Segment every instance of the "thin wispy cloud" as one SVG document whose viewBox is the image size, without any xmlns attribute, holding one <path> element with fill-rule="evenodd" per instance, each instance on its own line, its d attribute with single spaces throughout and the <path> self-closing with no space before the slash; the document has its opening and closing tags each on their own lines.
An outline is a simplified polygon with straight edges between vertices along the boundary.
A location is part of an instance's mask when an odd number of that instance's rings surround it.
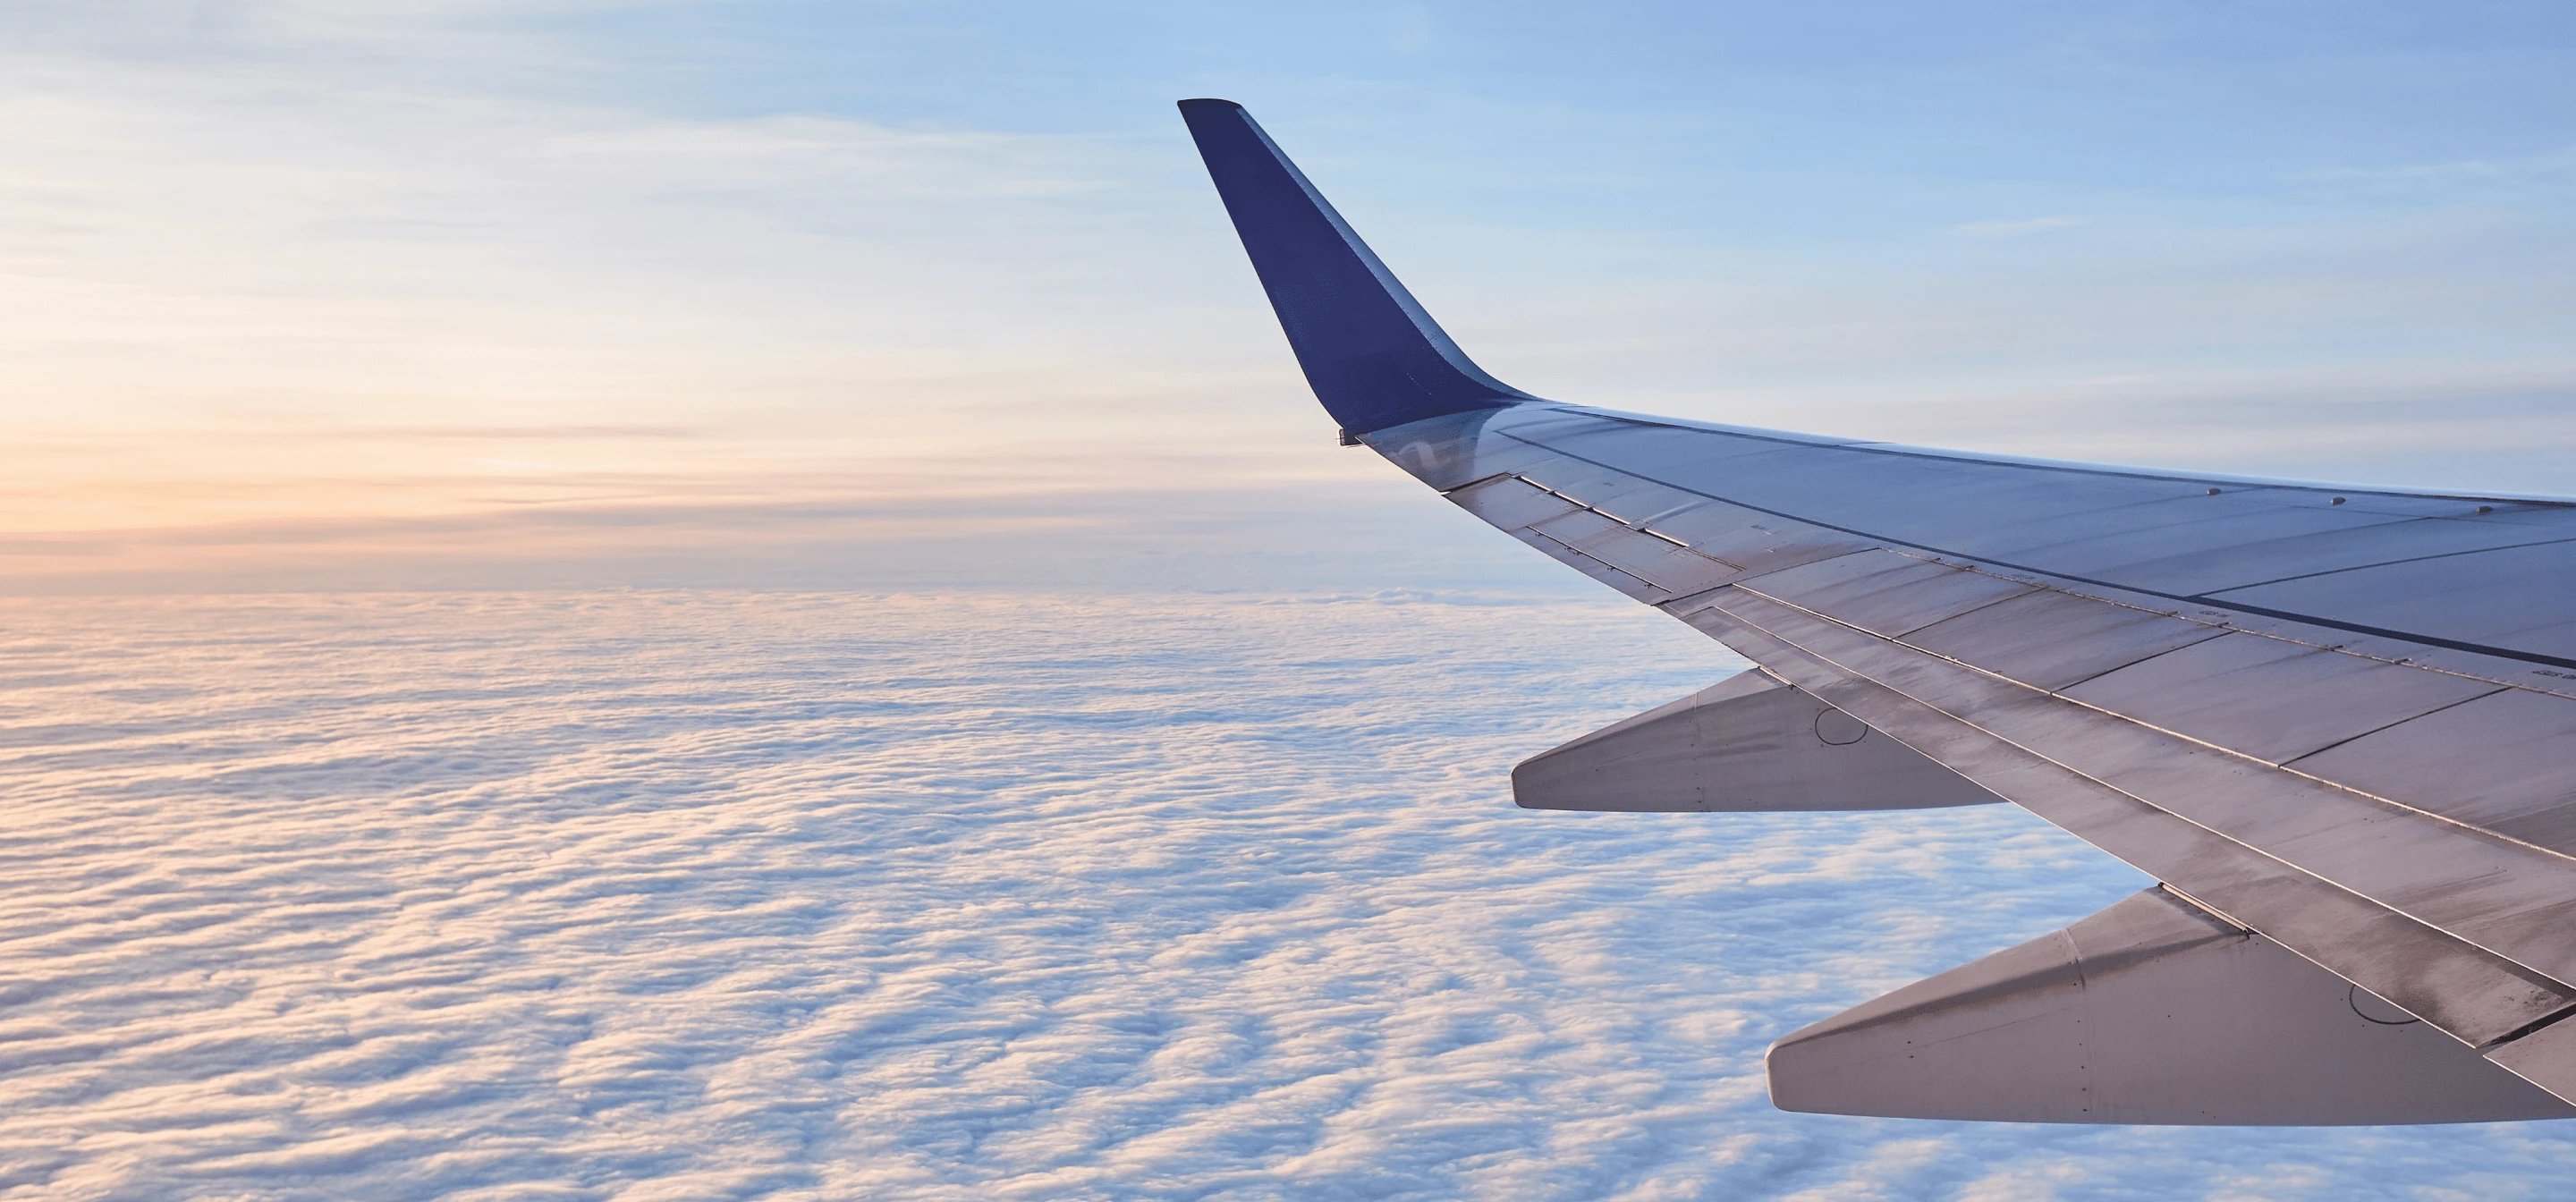
<svg viewBox="0 0 2576 1202">
<path fill-rule="evenodd" d="M 2140 1131 L 1917 1124 L 1779 1114 L 1763 1098 L 1761 1049 L 1794 1026 L 2091 912 L 2145 882 L 2019 811 L 1738 817 L 1529 814 L 1507 805 L 1510 762 L 1713 681 L 1736 662 L 1686 628 L 1608 597 L 1331 439 L 1169 107 L 1187 94 L 1245 99 L 1469 348 L 1506 379 L 1575 402 L 2029 454 L 2576 493 L 2563 166 L 2569 73 L 2549 15 L 2451 14 L 2436 41 L 2391 7 L 2339 23 L 2240 7 L 2105 20 L 2065 6 L 1961 15 L 1878 3 L 1570 14 L 1560 6 L 907 6 L 593 0 L 151 0 L 106 6 L 37 0 L 0 14 L 0 594 L 0 1194 L 53 1198 L 1919 1198 L 2551 1196 L 2572 1137 L 2554 1125 L 2395 1131 Z"/>
<path fill-rule="evenodd" d="M 2375 185 L 2415 190 L 2466 189 L 2470 195 L 2490 194 L 2497 188 L 2538 188 L 2576 183 L 2576 147 L 2563 146 L 2506 158 L 2330 167 L 2304 173 L 2300 179 L 2329 184 Z"/>
<path fill-rule="evenodd" d="M 680 494 L 714 485 L 784 497 L 940 468 L 1066 486 L 1068 461 L 1113 458 L 1154 430 L 1125 474 L 1225 423 L 1194 414 L 1253 378 L 1286 395 L 1289 377 L 1158 360 L 1134 316 L 1093 303 L 1107 280 L 1128 288 L 1168 274 L 1147 235 L 1160 215 L 1134 196 L 1130 148 L 1099 137 L 900 125 L 848 115 L 663 113 L 548 94 L 512 70 L 528 54 L 563 53 L 560 37 L 481 13 L 407 8 L 361 20 L 293 8 L 229 11 L 183 51 L 108 35 L 104 20 L 60 13 L 68 29 L 3 50 L 1 161 L 17 184 L 0 192 L 0 265 L 19 282 L 0 301 L 13 378 L 0 417 L 33 456 L 0 505 L 0 529 L 98 529 L 358 512 L 404 518 L 513 502 L 571 504 L 649 478 Z M 441 450 L 511 429 L 603 431 L 534 460 Z M 1298 472 L 1256 437 L 1233 454 L 1256 476 Z M 648 428 L 695 431 L 686 452 L 607 432 Z M 1293 429 L 1305 410 L 1280 406 L 1251 425 Z M 1255 359 L 1269 334 L 1245 322 L 1234 339 Z"/>
<path fill-rule="evenodd" d="M 2068 215 L 2051 215 L 2017 219 L 1990 219 L 1964 223 L 1950 227 L 1953 232 L 1979 236 L 2015 236 L 2060 231 L 2090 224 L 2090 218 Z"/>
<path fill-rule="evenodd" d="M 1362 477 L 1310 403 L 1168 106 L 1176 95 L 1240 92 L 1488 367 L 1547 396 L 1731 420 L 1954 444 L 1998 423 L 1872 428 L 1893 403 L 1925 416 L 1977 397 L 2019 414 L 2004 450 L 2061 454 L 2153 431 L 2153 417 L 2060 385 L 2149 363 L 2193 397 L 2279 381 L 2328 399 L 2353 380 L 2411 382 L 2423 399 L 2576 381 L 2561 332 L 2569 278 L 2530 250 L 2564 241 L 2563 206 L 2464 217 L 2455 201 L 2500 195 L 2473 181 L 2319 205 L 2318 161 L 2545 165 L 2564 140 L 2507 120 L 2466 123 L 2494 145 L 2462 146 L 2375 117 L 2421 107 L 2375 49 L 2243 17 L 2230 36 L 2259 71 L 2283 55 L 2324 56 L 2351 111 L 2308 113 L 2296 139 L 2251 145 L 2246 111 L 2154 109 L 2184 135 L 2135 128 L 2135 95 L 2064 95 L 2024 42 L 2083 46 L 2124 81 L 2195 69 L 2165 42 L 2095 42 L 2006 23 L 1969 42 L 1930 38 L 1904 10 L 1661 20 L 1651 55 L 1616 20 L 1568 25 L 1541 11 L 1228 10 L 920 17 L 767 4 L 22 5 L 0 22 L 0 348 L 12 366 L 0 413 L 24 470 L 0 486 L 0 529 L 38 534 L 372 515 L 389 519 L 719 491 L 792 504 L 944 475 L 959 491 Z M 548 438 L 549 453 L 480 453 L 475 436 L 348 439 L 350 429 L 691 429 L 697 440 Z M 2523 115 L 2560 111 L 2504 62 L 2441 92 Z M 2077 150 L 2125 130 L 2136 153 L 2098 162 Z M 2296 454 L 2261 431 L 2224 431 L 2225 445 Z M 1301 62 L 1368 85 L 1319 88 Z M 2527 35 L 2477 52 L 2512 61 Z"/>
</svg>

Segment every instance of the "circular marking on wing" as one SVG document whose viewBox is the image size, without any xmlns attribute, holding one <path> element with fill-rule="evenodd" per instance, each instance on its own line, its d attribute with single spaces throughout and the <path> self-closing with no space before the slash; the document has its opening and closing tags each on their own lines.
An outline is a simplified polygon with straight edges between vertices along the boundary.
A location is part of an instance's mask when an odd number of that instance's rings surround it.
<svg viewBox="0 0 2576 1202">
<path fill-rule="evenodd" d="M 2399 1026 L 2417 1023 L 2421 1020 L 2373 994 L 2364 991 L 2355 983 L 2348 992 L 2348 1002 L 2359 1017 L 2378 1025 Z"/>
<path fill-rule="evenodd" d="M 1871 730 L 1868 726 L 1837 709 L 1828 708 L 1819 713 L 1815 721 L 1815 732 L 1821 741 L 1829 745 L 1849 745 L 1862 739 Z"/>
</svg>

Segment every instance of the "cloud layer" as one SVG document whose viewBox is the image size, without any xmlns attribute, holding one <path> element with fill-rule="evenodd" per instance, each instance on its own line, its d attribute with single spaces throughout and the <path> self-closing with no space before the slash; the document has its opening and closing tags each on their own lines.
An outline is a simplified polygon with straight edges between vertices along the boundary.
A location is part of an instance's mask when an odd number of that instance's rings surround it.
<svg viewBox="0 0 2576 1202">
<path fill-rule="evenodd" d="M 1475 596 L 1148 598 L 651 593 L 6 601 L 7 870 L 0 882 L 0 1198 L 1011 1198 L 2546 1197 L 2575 1137 L 2556 1126 L 2285 1132 L 1978 1127 L 1781 1115 L 1764 1101 L 1759 1055 L 1771 1038 L 1897 984 L 2062 924 L 2139 886 L 2134 874 L 2011 809 L 1819 818 L 1539 814 L 1510 808 L 1503 772 L 1519 756 L 1706 683 L 1734 665 L 1696 634 L 1611 602 L 1487 605 Z"/>
</svg>

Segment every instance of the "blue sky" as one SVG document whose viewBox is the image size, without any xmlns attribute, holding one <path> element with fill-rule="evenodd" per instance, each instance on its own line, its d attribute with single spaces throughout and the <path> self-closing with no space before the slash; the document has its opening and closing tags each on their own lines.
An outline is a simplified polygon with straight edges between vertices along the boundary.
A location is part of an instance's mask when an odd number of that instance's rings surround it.
<svg viewBox="0 0 2576 1202">
<path fill-rule="evenodd" d="M 0 429 L 31 450 L 32 471 L 0 487 L 0 527 L 30 538 L 16 579 L 69 589 L 341 568 L 353 543 L 412 582 L 490 580 L 492 564 L 595 564 L 594 581 L 675 580 L 710 547 L 816 544 L 812 507 L 888 528 L 928 499 L 1021 509 L 1016 538 L 1073 509 L 1128 532 L 1177 492 L 1322 524 L 1327 504 L 1399 504 L 1384 470 L 1331 448 L 1170 105 L 1206 93 L 1246 101 L 1470 350 L 1513 384 L 1570 401 L 1947 446 L 2375 482 L 2576 493 L 2576 136 L 2566 62 L 2576 22 L 2562 6 L 2209 5 L 1395 6 L 539 3 L 324 5 L 271 2 L 20 6 L 1 19 L 0 347 L 11 364 Z"/>
<path fill-rule="evenodd" d="M 2307 1131 L 2040 1129 L 1785 1116 L 1762 1099 L 1760 1050 L 1794 1026 L 2099 909 L 2144 881 L 2011 808 L 1699 823 L 1510 810 L 1509 762 L 1736 668 L 1719 647 L 1542 560 L 1333 438 L 1292 364 L 1170 103 L 1210 93 L 1246 101 L 1467 347 L 1505 380 L 1570 401 L 1997 451 L 2576 495 L 2576 136 L 2565 6 L 1325 7 L 34 0 L 0 18 L 0 592 L 313 594 L 5 601 L 19 871 L 3 875 L 28 1054 L 0 1079 L 1 1184 L 101 1199 L 219 1190 L 320 1198 L 540 1190 L 566 1196 L 1200 1196 L 2465 1198 L 2547 1196 L 2567 1158 L 2559 1126 Z"/>
</svg>

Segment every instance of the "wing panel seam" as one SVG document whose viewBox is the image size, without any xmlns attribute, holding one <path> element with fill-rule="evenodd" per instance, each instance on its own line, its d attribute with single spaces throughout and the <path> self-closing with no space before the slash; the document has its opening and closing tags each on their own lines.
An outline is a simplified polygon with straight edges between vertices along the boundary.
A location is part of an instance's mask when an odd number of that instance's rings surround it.
<svg viewBox="0 0 2576 1202">
<path fill-rule="evenodd" d="M 1831 658 L 1728 611 L 1718 609 L 1733 625 L 1789 652 L 1793 657 L 1809 660 L 1850 683 L 1882 692 L 1904 704 L 1924 710 L 2064 776 L 2076 783 L 2213 840 L 2226 850 L 2277 866 L 2296 879 L 2309 880 L 2353 904 L 2402 920 L 2439 944 L 2485 961 L 2505 975 L 2535 985 L 2546 983 L 2559 1002 L 2540 1019 L 2576 1012 L 2576 987 L 2555 978 L 2264 851 L 2251 846 L 1991 732 L 1932 703 L 1849 668 Z M 2041 805 L 2015 800 L 2024 809 L 2164 881 L 2170 874 L 2130 858 L 2131 849 L 2117 848 L 2082 830 L 2072 816 L 2051 814 Z M 2447 1026 L 2435 1025 L 2474 1048 L 2493 1046 L 2502 1035 L 2473 1039 Z M 2280 945 L 2349 980 L 2354 978 L 2289 943 Z M 2266 926 L 2241 920 L 2225 907 L 2207 907 L 2248 930 L 2263 930 Z M 2529 1027 L 2528 1021 L 2507 1029 L 2505 1033 Z M 1750 657 L 1756 653 L 1737 646 L 1735 650 Z"/>
<path fill-rule="evenodd" d="M 2169 737 L 2386 806 L 2409 816 L 2418 817 L 2493 841 L 2570 862 L 2576 868 L 2576 855 L 2527 842 L 2486 828 L 2294 768 L 2287 762 L 2276 762 L 2156 724 L 2137 717 L 2099 706 L 2054 690 L 2044 689 L 1953 657 L 1858 627 L 1790 600 L 1738 585 L 1740 591 L 1865 636 L 2041 696 L 2059 701 Z M 2489 691 L 2443 705 L 2373 729 L 2358 738 L 2512 688 L 2500 684 Z M 2295 758 L 2304 759 L 2328 748 L 2320 748 Z M 2350 738 L 2328 746 L 2340 746 Z M 1739 614 L 1739 620 L 1751 621 Z M 2046 754 L 2032 749 L 2032 754 Z"/>
<path fill-rule="evenodd" d="M 1821 528 L 1934 554 L 1990 564 L 2007 569 L 2168 600 L 2205 605 L 2377 637 L 2555 667 L 2576 669 L 2576 659 L 2367 625 L 2249 604 L 2210 594 L 2178 594 L 2045 569 L 1898 538 L 1794 514 L 1713 493 L 1585 456 L 1505 430 L 1495 433 L 1536 448 L 1654 484 L 1737 507 Z"/>
</svg>

